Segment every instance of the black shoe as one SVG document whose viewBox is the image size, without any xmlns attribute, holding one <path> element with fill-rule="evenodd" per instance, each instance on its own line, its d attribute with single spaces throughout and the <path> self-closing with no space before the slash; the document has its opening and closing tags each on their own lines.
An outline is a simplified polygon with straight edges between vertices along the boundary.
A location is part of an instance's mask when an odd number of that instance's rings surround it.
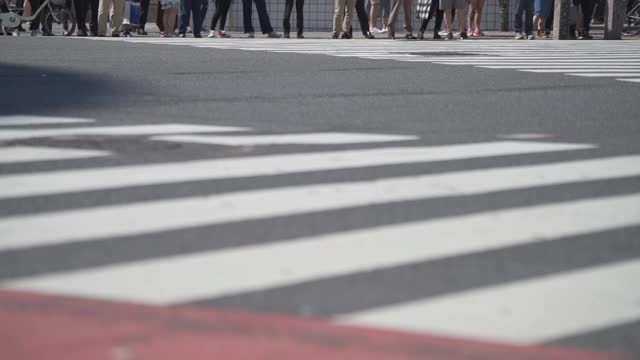
<svg viewBox="0 0 640 360">
<path fill-rule="evenodd" d="M 438 34 L 440 33 L 436 32 L 438 31 L 434 31 L 433 39 L 436 40 L 442 39 L 442 36 Z"/>
<path fill-rule="evenodd" d="M 350 34 L 346 33 L 342 33 L 341 35 L 341 39 L 350 39 L 353 37 Z"/>
<path fill-rule="evenodd" d="M 184 38 L 186 37 L 186 33 L 182 32 L 179 32 L 178 35 L 178 37 Z"/>
<path fill-rule="evenodd" d="M 91 31 L 90 34 L 91 37 L 97 37 L 99 36 L 97 32 L 95 32 Z"/>
<path fill-rule="evenodd" d="M 453 39 L 453 35 L 450 31 L 449 34 L 448 32 L 445 38 L 445 40 L 451 40 Z"/>
<path fill-rule="evenodd" d="M 466 32 L 464 31 L 460 33 L 460 39 L 463 40 L 468 40 L 469 38 Z"/>
<path fill-rule="evenodd" d="M 202 38 L 202 35 L 199 33 L 194 33 L 194 38 Z"/>
<path fill-rule="evenodd" d="M 333 34 L 332 32 L 332 39 L 338 39 L 339 37 L 338 33 L 334 32 Z"/>
<path fill-rule="evenodd" d="M 363 34 L 366 39 L 375 39 L 375 36 L 369 31 L 364 34 Z"/>
<path fill-rule="evenodd" d="M 404 35 L 405 39 L 414 40 L 418 39 L 411 33 L 408 33 Z"/>
<path fill-rule="evenodd" d="M 145 36 L 149 34 L 142 28 L 140 28 L 137 30 L 137 34 L 140 35 L 145 35 Z"/>
<path fill-rule="evenodd" d="M 592 36 L 585 32 L 583 32 L 579 35 L 578 40 L 592 40 L 593 38 Z"/>
<path fill-rule="evenodd" d="M 393 33 L 389 33 L 388 36 L 389 39 L 395 39 L 395 34 Z"/>
<path fill-rule="evenodd" d="M 113 37 L 117 37 L 121 36 L 117 33 L 110 35 Z"/>
<path fill-rule="evenodd" d="M 288 32 L 284 32 L 284 33 L 283 37 L 286 38 L 290 38 L 290 33 Z"/>
<path fill-rule="evenodd" d="M 88 35 L 87 31 L 85 30 L 79 29 L 77 32 L 77 36 L 80 37 L 87 37 Z"/>
<path fill-rule="evenodd" d="M 298 32 L 297 34 L 297 38 L 299 39 L 303 39 L 304 37 L 302 32 Z"/>
<path fill-rule="evenodd" d="M 424 33 L 423 31 L 419 31 L 417 37 L 417 39 L 422 40 L 424 39 Z"/>
</svg>

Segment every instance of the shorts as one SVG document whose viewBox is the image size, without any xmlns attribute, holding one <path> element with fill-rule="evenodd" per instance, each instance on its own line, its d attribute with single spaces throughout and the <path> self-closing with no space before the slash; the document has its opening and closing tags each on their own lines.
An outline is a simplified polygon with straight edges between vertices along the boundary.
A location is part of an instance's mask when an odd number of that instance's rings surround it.
<svg viewBox="0 0 640 360">
<path fill-rule="evenodd" d="M 440 10 L 457 9 L 466 9 L 469 5 L 469 1 L 467 0 L 440 0 Z"/>
<path fill-rule="evenodd" d="M 549 17 L 551 16 L 553 4 L 553 0 L 535 0 L 534 2 L 535 14 L 536 16 Z"/>
<path fill-rule="evenodd" d="M 380 5 L 381 16 L 384 17 L 389 17 L 390 13 L 390 0 L 367 0 L 366 8 L 367 7 L 368 9 L 372 5 Z"/>
</svg>

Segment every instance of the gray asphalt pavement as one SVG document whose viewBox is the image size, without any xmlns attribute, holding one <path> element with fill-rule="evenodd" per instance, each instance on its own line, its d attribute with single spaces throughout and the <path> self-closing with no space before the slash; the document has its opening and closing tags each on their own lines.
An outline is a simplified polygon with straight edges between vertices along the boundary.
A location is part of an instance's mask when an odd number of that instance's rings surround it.
<svg viewBox="0 0 640 360">
<path fill-rule="evenodd" d="M 560 164 L 587 160 L 640 155 L 640 82 L 617 81 L 615 77 L 584 77 L 437 63 L 436 57 L 482 56 L 477 50 L 461 50 L 459 42 L 414 42 L 419 49 L 396 52 L 434 60 L 409 62 L 390 58 L 368 58 L 366 40 L 352 40 L 353 50 L 342 49 L 347 56 L 330 56 L 305 50 L 333 45 L 331 40 L 304 42 L 263 39 L 256 40 L 234 39 L 226 46 L 223 39 L 173 39 L 173 44 L 132 41 L 21 37 L 0 39 L 0 78 L 4 87 L 0 99 L 0 126 L 4 115 L 25 115 L 95 119 L 95 124 L 79 124 L 1 127 L 0 132 L 12 130 L 181 123 L 249 128 L 248 132 L 223 133 L 219 136 L 341 132 L 416 136 L 417 140 L 375 143 L 325 144 L 227 145 L 156 141 L 147 136 L 74 135 L 0 139 L 1 148 L 28 146 L 109 151 L 113 156 L 53 161 L 0 163 L 0 182 L 13 176 L 112 168 L 218 159 L 242 159 L 255 156 L 304 154 L 397 147 L 426 147 L 499 142 L 514 134 L 535 134 L 519 141 L 527 143 L 588 144 L 593 146 L 571 151 L 527 152 L 490 156 L 463 156 L 435 162 L 395 162 L 364 167 L 352 167 L 212 179 L 206 178 L 77 191 L 63 191 L 13 197 L 0 195 L 0 236 L 20 240 L 20 226 L 9 221 L 50 221 L 44 231 L 58 232 L 56 214 L 82 220 L 86 211 L 162 201 L 175 205 L 176 213 L 156 214 L 154 220 L 130 218 L 131 224 L 179 219 L 180 199 L 197 199 L 270 190 L 274 191 L 342 183 L 361 183 L 453 173 L 481 172 L 488 169 Z M 68 241 L 53 237 L 40 245 L 0 249 L 0 286 L 55 290 L 58 283 L 34 280 L 101 267 L 159 261 L 178 255 L 203 254 L 306 238 L 401 225 L 411 222 L 448 220 L 489 212 L 611 198 L 631 198 L 640 191 L 640 174 L 631 171 L 618 176 L 619 166 L 599 166 L 600 177 L 590 177 L 589 172 L 567 174 L 572 179 L 546 183 L 532 174 L 530 186 L 509 187 L 510 179 L 488 178 L 498 186 L 493 192 L 464 190 L 483 183 L 442 183 L 449 195 L 408 197 L 369 203 L 354 202 L 307 212 L 308 203 L 299 203 L 301 211 L 243 217 L 242 199 L 230 198 L 228 206 L 212 210 L 228 209 L 231 221 L 200 223 L 150 231 L 111 233 Z M 532 238 L 546 239 L 418 261 L 407 261 L 262 286 L 247 286 L 236 291 L 188 296 L 169 302 L 351 320 L 369 310 L 507 285 L 528 284 L 537 280 L 621 264 L 636 264 L 640 258 L 640 218 L 620 226 L 553 236 L 554 219 L 532 219 L 526 230 Z M 606 318 L 609 303 L 574 292 L 547 294 L 543 298 L 560 298 L 596 313 L 520 327 L 525 343 L 539 343 L 640 355 L 640 307 L 629 305 L 629 312 Z M 550 40 L 521 53 L 561 54 L 574 48 L 601 59 L 626 57 L 629 66 L 640 63 L 640 47 L 633 42 L 604 43 L 567 42 L 564 50 Z M 637 295 L 637 285 L 622 276 L 609 279 L 612 284 Z M 518 227 L 495 217 L 488 234 Z M 103 290 L 61 290 L 61 293 L 94 295 Z M 398 188 L 371 188 L 371 199 Z M 425 239 L 434 242 L 461 241 L 443 231 L 442 238 Z M 111 223 L 107 218 L 97 218 L 96 225 L 77 223 L 77 229 Z M 487 42 L 487 47 L 514 46 L 511 40 Z M 339 188 L 332 196 L 348 198 L 351 190 Z M 215 283 L 219 276 L 236 279 L 234 274 L 205 274 Z M 493 305 L 473 308 L 489 317 Z M 299 199 L 283 191 L 282 204 Z M 550 317 L 558 315 L 552 300 L 547 309 Z M 445 331 L 445 335 L 479 337 L 461 332 Z M 400 234 L 393 246 L 402 249 L 405 238 Z M 575 324 L 552 333 L 561 321 Z M 297 270 L 284 267 L 281 273 L 295 277 Z M 640 202 L 626 214 L 640 215 Z M 495 335 L 486 338 L 508 342 L 517 341 Z M 583 217 L 576 226 L 588 225 L 590 217 Z M 129 300 L 125 295 L 96 297 Z M 374 40 L 377 48 L 393 42 Z M 640 165 L 637 157 L 628 158 L 629 164 Z M 262 211 L 258 202 L 247 212 Z M 358 250 L 347 256 L 358 259 Z M 621 298 L 615 293 L 602 298 Z M 610 48 L 610 54 L 596 53 Z"/>
</svg>

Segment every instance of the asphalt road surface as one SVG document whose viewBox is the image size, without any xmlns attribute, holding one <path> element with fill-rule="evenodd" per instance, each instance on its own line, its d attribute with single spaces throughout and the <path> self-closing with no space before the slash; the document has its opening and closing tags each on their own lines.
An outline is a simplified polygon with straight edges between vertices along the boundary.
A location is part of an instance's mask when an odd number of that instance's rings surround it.
<svg viewBox="0 0 640 360">
<path fill-rule="evenodd" d="M 640 41 L 574 42 L 493 40 L 461 42 L 305 39 L 82 39 L 0 38 L 0 287 L 8 294 L 21 292 L 153 306 L 180 305 L 282 316 L 496 344 L 546 346 L 640 357 Z"/>
</svg>

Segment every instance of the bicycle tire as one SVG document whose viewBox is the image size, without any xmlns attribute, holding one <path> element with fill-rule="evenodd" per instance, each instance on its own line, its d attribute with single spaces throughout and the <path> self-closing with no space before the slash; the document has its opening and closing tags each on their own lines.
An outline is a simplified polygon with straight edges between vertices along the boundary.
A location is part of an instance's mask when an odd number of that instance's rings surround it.
<svg viewBox="0 0 640 360">
<path fill-rule="evenodd" d="M 41 20 L 43 25 L 43 29 L 47 35 L 52 35 L 71 36 L 74 32 L 77 25 L 76 19 L 73 13 L 67 9 L 62 7 L 56 7 L 51 10 L 47 9 L 47 11 L 42 14 Z"/>
<path fill-rule="evenodd" d="M 636 2 L 632 4 L 631 8 L 632 10 L 628 13 L 627 13 L 625 21 L 623 27 L 623 32 L 622 32 L 624 36 L 634 36 L 640 34 L 640 1 L 636 1 Z"/>
</svg>

